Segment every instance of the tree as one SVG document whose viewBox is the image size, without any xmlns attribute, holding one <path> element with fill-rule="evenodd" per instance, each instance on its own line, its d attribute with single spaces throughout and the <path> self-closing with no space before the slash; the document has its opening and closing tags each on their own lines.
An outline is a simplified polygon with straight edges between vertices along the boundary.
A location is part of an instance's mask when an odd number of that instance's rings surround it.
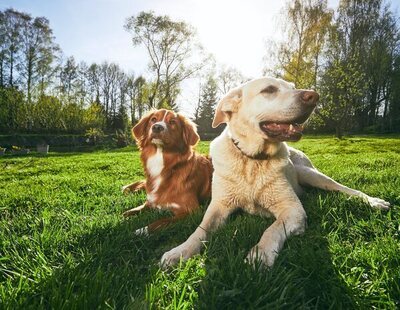
<svg viewBox="0 0 400 310">
<path fill-rule="evenodd" d="M 70 102 L 71 100 L 75 101 L 78 90 L 78 85 L 79 69 L 77 65 L 73 56 L 67 58 L 66 63 L 61 66 L 59 75 L 60 83 L 59 89 L 62 97 L 64 97 L 66 102 Z"/>
<path fill-rule="evenodd" d="M 352 59 L 346 61 L 338 59 L 334 59 L 328 66 L 322 78 L 321 85 L 321 94 L 324 99 L 320 104 L 320 108 L 316 112 L 328 126 L 332 126 L 335 130 L 337 138 L 342 138 L 345 129 L 348 129 L 354 118 L 354 113 L 362 103 L 362 97 L 366 88 L 365 77 L 363 72 L 357 62 Z"/>
<path fill-rule="evenodd" d="M 27 14 L 16 11 L 12 9 L 8 9 L 0 13 L 0 49 L 0 85 L 2 86 L 7 84 L 12 87 L 16 85 L 16 80 L 17 68 L 19 64 L 22 45 L 22 41 L 21 34 L 23 22 L 28 16 Z"/>
<path fill-rule="evenodd" d="M 134 46 L 143 45 L 146 49 L 150 59 L 149 68 L 154 76 L 150 84 L 148 99 L 151 108 L 169 107 L 176 109 L 176 99 L 179 92 L 180 83 L 190 77 L 202 67 L 202 63 L 194 64 L 189 64 L 189 61 L 194 52 L 199 49 L 195 41 L 195 32 L 193 28 L 184 22 L 173 21 L 167 16 L 158 16 L 151 12 L 142 12 L 135 16 L 129 17 L 125 24 L 125 29 L 132 34 L 132 41 Z"/>
<path fill-rule="evenodd" d="M 140 76 L 135 79 L 133 74 L 128 78 L 127 87 L 127 93 L 129 100 L 130 111 L 131 119 L 131 124 L 135 124 L 137 120 L 141 119 L 144 113 L 149 107 L 148 100 L 149 86 L 143 76 Z"/>
<path fill-rule="evenodd" d="M 209 136 L 211 134 L 215 134 L 220 131 L 212 128 L 212 123 L 214 116 L 215 109 L 218 99 L 218 92 L 217 81 L 211 74 L 207 76 L 205 84 L 201 87 L 199 104 L 198 111 L 198 116 L 195 120 L 195 122 L 198 126 L 198 130 L 199 134 L 205 137 Z"/>
<path fill-rule="evenodd" d="M 397 55 L 394 61 L 394 64 L 390 79 L 391 81 L 391 89 L 392 89 L 389 93 L 390 99 L 390 104 L 388 108 L 388 121 L 386 127 L 389 131 L 400 132 L 400 55 Z"/>
<path fill-rule="evenodd" d="M 28 105 L 32 102 L 32 91 L 39 81 L 41 96 L 44 92 L 46 84 L 54 71 L 52 69 L 51 64 L 56 56 L 55 53 L 59 50 L 58 46 L 54 43 L 54 39 L 51 28 L 50 28 L 48 19 L 41 17 L 32 18 L 30 15 L 24 15 L 21 34 L 22 44 L 21 74 L 25 81 Z"/>
<path fill-rule="evenodd" d="M 127 113 L 125 105 L 121 104 L 118 109 L 118 111 L 113 124 L 113 129 L 118 130 L 116 131 L 126 132 L 128 128 L 129 124 L 128 116 Z"/>
<path fill-rule="evenodd" d="M 42 95 L 39 99 L 31 111 L 31 117 L 30 121 L 32 122 L 32 129 L 36 131 L 47 132 L 61 131 L 65 125 L 62 120 L 63 115 L 62 110 L 62 105 L 61 101 L 57 98 L 52 96 Z"/>
<path fill-rule="evenodd" d="M 391 95 L 394 76 L 393 71 L 395 67 L 394 63 L 399 51 L 400 33 L 396 18 L 390 10 L 390 6 L 381 0 L 341 0 L 335 16 L 325 0 L 293 0 L 287 3 L 284 18 L 285 26 L 284 30 L 285 40 L 279 43 L 271 42 L 270 46 L 278 51 L 271 56 L 276 56 L 276 66 L 265 70 L 276 73 L 285 79 L 294 82 L 298 88 L 313 88 L 322 93 L 318 112 L 320 117 L 313 118 L 310 123 L 316 127 L 321 126 L 321 119 L 326 129 L 335 129 L 338 136 L 342 136 L 343 130 L 347 129 L 363 131 L 367 126 L 370 131 L 385 130 L 385 125 L 390 118 L 391 111 L 390 106 L 395 101 Z M 349 82 L 348 75 L 355 79 Z M 343 112 L 349 113 L 344 116 Z"/>
<path fill-rule="evenodd" d="M 331 21 L 333 16 L 333 12 L 327 8 L 327 0 L 294 0 L 288 2 L 284 10 L 283 19 L 285 40 L 277 44 L 269 43 L 270 50 L 275 49 L 277 53 L 270 53 L 265 57 L 270 59 L 271 55 L 276 57 L 277 68 L 265 68 L 264 72 L 271 71 L 278 72 L 280 76 L 287 80 L 295 83 L 296 87 L 301 88 L 306 88 L 317 87 L 318 73 L 320 66 L 320 60 L 327 34 L 331 25 Z"/>
<path fill-rule="evenodd" d="M 217 83 L 218 89 L 221 95 L 223 95 L 233 88 L 236 87 L 246 81 L 246 79 L 241 72 L 237 69 L 233 67 L 222 66 L 219 71 L 217 77 Z"/>
<path fill-rule="evenodd" d="M 24 96 L 23 92 L 14 87 L 0 87 L 0 130 L 4 132 L 11 130 L 16 131 L 23 128 L 26 124 L 26 114 L 25 107 Z"/>
<path fill-rule="evenodd" d="M 84 111 L 84 125 L 86 129 L 93 128 L 95 128 L 102 129 L 105 123 L 105 117 L 103 108 L 100 103 L 95 101 L 95 102 L 91 103 L 88 108 Z"/>
<path fill-rule="evenodd" d="M 82 105 L 76 102 L 67 102 L 62 105 L 62 114 L 61 118 L 62 126 L 60 130 L 65 131 L 71 133 L 77 133 L 81 132 L 85 129 L 84 124 L 84 115 L 85 111 Z"/>
</svg>

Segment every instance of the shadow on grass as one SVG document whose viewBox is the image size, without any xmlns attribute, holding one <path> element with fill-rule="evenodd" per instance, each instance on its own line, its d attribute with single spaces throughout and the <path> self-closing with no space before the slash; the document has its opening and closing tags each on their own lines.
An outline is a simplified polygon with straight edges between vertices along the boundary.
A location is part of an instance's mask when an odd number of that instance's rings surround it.
<svg viewBox="0 0 400 310">
<path fill-rule="evenodd" d="M 244 215 L 233 219 L 224 229 L 213 236 L 207 251 L 208 257 L 206 264 L 206 276 L 201 285 L 198 308 L 205 309 L 274 309 L 278 308 L 293 309 L 316 308 L 323 309 L 334 308 L 353 308 L 355 304 L 351 291 L 341 279 L 333 264 L 328 244 L 322 226 L 321 216 L 314 212 L 308 212 L 308 222 L 309 226 L 304 235 L 290 238 L 285 244 L 273 268 L 269 270 L 260 265 L 255 269 L 244 262 L 247 253 L 259 240 L 263 232 L 273 221 L 260 219 L 254 216 Z M 315 200 L 315 196 L 310 201 Z"/>
<path fill-rule="evenodd" d="M 6 301 L 5 307 L 11 309 L 40 309 L 44 308 L 59 309 L 81 309 L 114 308 L 119 309 L 127 307 L 131 309 L 147 309 L 147 303 L 145 299 L 146 287 L 158 269 L 158 263 L 161 255 L 177 241 L 172 241 L 171 237 L 176 227 L 171 226 L 164 231 L 148 237 L 142 236 L 134 236 L 133 231 L 167 214 L 156 212 L 146 212 L 137 217 L 125 221 L 119 213 L 116 219 L 93 229 L 86 234 L 76 236 L 65 252 L 61 253 L 60 265 L 53 270 L 52 274 L 34 285 L 28 290 L 24 290 L 13 300 Z M 187 227 L 179 241 L 183 241 L 187 233 L 193 228 L 194 222 L 190 223 L 186 222 Z M 196 221 L 203 215 L 198 213 Z"/>
<path fill-rule="evenodd" d="M 244 263 L 244 258 L 252 246 L 256 244 L 264 231 L 273 221 L 241 213 L 232 216 L 224 227 L 215 233 L 207 244 L 205 265 L 206 273 L 198 287 L 198 297 L 192 307 L 202 309 L 259 309 L 282 308 L 294 309 L 305 308 L 354 308 L 357 303 L 351 289 L 343 281 L 333 263 L 327 239 L 330 227 L 326 227 L 324 218 L 329 213 L 328 209 L 318 208 L 318 191 L 313 191 L 302 198 L 308 215 L 308 228 L 304 235 L 291 238 L 287 241 L 274 266 L 271 270 L 260 268 L 256 270 Z M 159 217 L 158 213 L 150 212 L 129 220 L 118 220 L 94 229 L 82 236 L 77 236 L 76 241 L 70 246 L 69 253 L 61 266 L 48 278 L 37 284 L 33 291 L 26 292 L 18 298 L 18 306 L 22 308 L 107 308 L 129 308 L 136 309 L 147 308 L 146 292 L 159 273 L 157 264 L 163 253 L 184 241 L 194 230 L 202 218 L 202 211 L 149 237 L 134 236 L 133 231 Z M 163 298 L 169 289 L 166 285 L 158 290 L 160 295 L 152 298 Z M 356 216 L 368 217 L 367 213 Z"/>
</svg>

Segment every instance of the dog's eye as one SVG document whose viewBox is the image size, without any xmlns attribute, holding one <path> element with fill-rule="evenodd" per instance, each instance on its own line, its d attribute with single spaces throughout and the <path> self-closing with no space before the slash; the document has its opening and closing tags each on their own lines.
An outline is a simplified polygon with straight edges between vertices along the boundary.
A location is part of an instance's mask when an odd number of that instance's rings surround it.
<svg viewBox="0 0 400 310">
<path fill-rule="evenodd" d="M 157 119 L 156 117 L 152 117 L 151 120 L 152 123 L 154 123 L 158 120 Z"/>
<path fill-rule="evenodd" d="M 172 118 L 169 122 L 170 125 L 172 125 L 176 124 L 176 121 L 173 119 Z"/>
<path fill-rule="evenodd" d="M 278 91 L 278 88 L 272 85 L 271 85 L 267 87 L 262 90 L 261 93 L 266 93 L 270 94 L 274 93 Z"/>
</svg>

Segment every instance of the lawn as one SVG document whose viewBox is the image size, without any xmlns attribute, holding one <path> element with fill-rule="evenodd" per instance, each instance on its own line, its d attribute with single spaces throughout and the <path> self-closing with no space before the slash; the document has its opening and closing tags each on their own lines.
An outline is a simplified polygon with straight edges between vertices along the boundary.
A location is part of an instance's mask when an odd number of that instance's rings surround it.
<svg viewBox="0 0 400 310">
<path fill-rule="evenodd" d="M 148 308 L 157 309 L 238 309 L 361 308 L 365 309 L 376 308 L 396 309 L 400 307 L 400 139 L 396 137 L 353 137 L 341 141 L 325 137 L 310 137 L 294 144 L 311 158 L 316 167 L 340 182 L 391 202 L 393 206 L 389 212 L 374 210 L 358 199 L 350 199 L 342 194 L 313 189 L 308 189 L 301 199 L 308 215 L 308 228 L 303 236 L 290 237 L 271 271 L 261 268 L 255 270 L 243 262 L 244 257 L 272 221 L 239 212 L 230 217 L 226 225 L 213 235 L 202 254 L 173 270 L 165 272 L 159 270 L 158 262 L 164 252 L 186 240 L 200 222 L 205 208 L 188 218 L 148 237 L 134 236 L 133 231 L 166 214 L 150 211 L 129 219 L 122 218 L 121 212 L 145 202 L 145 194 L 122 196 L 120 186 L 143 177 L 138 151 L 133 148 L 85 153 L 50 153 L 46 158 L 34 155 L 0 158 L 0 309 L 38 309 L 42 308 L 69 309 L 121 308 L 136 309 Z M 205 154 L 208 150 L 208 143 L 200 143 L 198 149 Z"/>
</svg>

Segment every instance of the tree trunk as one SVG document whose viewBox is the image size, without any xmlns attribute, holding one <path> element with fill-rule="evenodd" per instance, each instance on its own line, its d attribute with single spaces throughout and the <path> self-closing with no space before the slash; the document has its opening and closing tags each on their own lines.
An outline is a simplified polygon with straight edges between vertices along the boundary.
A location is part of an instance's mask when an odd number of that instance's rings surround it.
<svg viewBox="0 0 400 310">
<path fill-rule="evenodd" d="M 383 116 L 382 121 L 382 131 L 385 131 L 387 127 L 386 122 L 388 118 L 387 116 L 389 101 L 388 99 L 385 100 Z"/>
<path fill-rule="evenodd" d="M 30 58 L 28 58 L 27 71 L 27 100 L 29 105 L 31 102 L 31 86 L 32 82 L 33 66 L 33 60 Z"/>
<path fill-rule="evenodd" d="M 13 85 L 13 77 L 14 61 L 14 55 L 15 54 L 11 53 L 10 58 L 10 69 L 9 84 L 12 88 Z"/>
<path fill-rule="evenodd" d="M 375 88 L 372 92 L 369 106 L 368 117 L 368 126 L 371 126 L 375 124 L 376 112 L 377 105 L 376 101 L 377 95 L 377 91 Z"/>
<path fill-rule="evenodd" d="M 342 139 L 343 137 L 343 131 L 340 125 L 336 125 L 335 128 L 336 132 L 336 136 L 338 139 Z"/>
<path fill-rule="evenodd" d="M 5 56 L 1 55 L 0 62 L 0 87 L 4 87 L 4 70 L 3 72 L 4 68 L 4 57 Z"/>
</svg>

